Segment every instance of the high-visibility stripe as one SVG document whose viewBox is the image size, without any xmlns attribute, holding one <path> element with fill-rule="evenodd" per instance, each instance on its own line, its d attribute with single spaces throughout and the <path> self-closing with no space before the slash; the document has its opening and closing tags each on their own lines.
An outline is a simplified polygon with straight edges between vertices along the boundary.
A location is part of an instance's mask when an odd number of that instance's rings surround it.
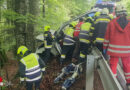
<svg viewBox="0 0 130 90">
<path fill-rule="evenodd" d="M 85 55 L 81 53 L 80 52 L 80 56 L 81 58 L 85 58 Z"/>
<path fill-rule="evenodd" d="M 110 41 L 105 39 L 104 38 L 104 42 L 108 43 Z"/>
<path fill-rule="evenodd" d="M 41 79 L 42 75 L 42 73 L 40 76 L 33 79 L 30 79 L 26 78 L 26 81 L 30 81 L 28 82 L 35 81 Z"/>
<path fill-rule="evenodd" d="M 79 30 L 74 30 L 77 31 L 81 31 Z"/>
<path fill-rule="evenodd" d="M 80 33 L 80 35 L 84 35 L 89 36 L 88 34 L 84 33 Z"/>
<path fill-rule="evenodd" d="M 130 79 L 130 76 L 124 78 L 129 79 Z"/>
<path fill-rule="evenodd" d="M 20 77 L 20 81 L 25 81 L 23 80 L 25 79 Z"/>
<path fill-rule="evenodd" d="M 110 47 L 119 48 L 125 48 L 130 49 L 130 46 L 125 46 L 117 45 L 109 44 Z"/>
<path fill-rule="evenodd" d="M 71 39 L 66 37 L 65 39 L 69 40 L 73 42 L 75 42 L 75 41 Z"/>
<path fill-rule="evenodd" d="M 24 75 L 31 75 L 36 73 L 40 71 L 41 71 L 40 67 L 39 69 L 32 72 L 27 73 Z"/>
<path fill-rule="evenodd" d="M 63 54 L 62 53 L 61 58 L 65 58 L 67 56 Z"/>
<path fill-rule="evenodd" d="M 96 20 L 95 23 L 96 24 L 99 22 L 106 22 L 106 23 L 110 22 L 110 19 L 104 18 L 100 18 Z"/>
<path fill-rule="evenodd" d="M 108 44 L 103 44 L 103 46 L 108 46 Z"/>
<path fill-rule="evenodd" d="M 96 28 L 92 27 L 91 26 L 91 30 L 94 30 Z"/>
<path fill-rule="evenodd" d="M 75 43 L 67 43 L 63 42 L 63 45 L 73 45 Z"/>
<path fill-rule="evenodd" d="M 80 42 L 89 43 L 90 43 L 90 40 L 82 39 L 80 39 Z"/>
<path fill-rule="evenodd" d="M 26 71 L 31 71 L 35 69 L 39 69 L 39 65 L 36 66 L 32 68 L 26 69 Z"/>
<path fill-rule="evenodd" d="M 117 75 L 117 74 L 113 74 L 115 78 Z"/>
<path fill-rule="evenodd" d="M 108 51 L 118 53 L 130 53 L 130 50 L 124 51 L 116 50 L 108 49 Z"/>
<path fill-rule="evenodd" d="M 46 45 L 45 48 L 51 48 L 53 46 L 51 45 Z"/>
<path fill-rule="evenodd" d="M 124 75 L 130 75 L 130 73 L 124 73 Z"/>
<path fill-rule="evenodd" d="M 104 39 L 102 38 L 96 38 L 96 42 L 104 42 Z"/>
</svg>

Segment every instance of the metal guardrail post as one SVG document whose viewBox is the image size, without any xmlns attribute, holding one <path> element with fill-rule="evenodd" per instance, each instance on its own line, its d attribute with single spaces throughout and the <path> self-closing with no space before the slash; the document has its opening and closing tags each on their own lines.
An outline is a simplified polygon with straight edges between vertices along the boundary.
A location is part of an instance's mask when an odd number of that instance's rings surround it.
<svg viewBox="0 0 130 90">
<path fill-rule="evenodd" d="M 86 90 L 93 90 L 93 86 L 94 76 L 94 56 L 92 55 L 87 55 L 86 69 Z"/>
</svg>

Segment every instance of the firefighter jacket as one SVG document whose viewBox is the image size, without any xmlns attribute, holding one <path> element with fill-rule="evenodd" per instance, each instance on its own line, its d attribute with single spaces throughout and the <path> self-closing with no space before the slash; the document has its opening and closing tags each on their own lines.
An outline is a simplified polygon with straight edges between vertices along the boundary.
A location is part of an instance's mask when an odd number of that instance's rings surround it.
<svg viewBox="0 0 130 90">
<path fill-rule="evenodd" d="M 28 54 L 28 55 L 23 57 L 20 61 L 20 65 L 19 70 L 21 79 L 20 77 L 21 82 L 22 81 L 24 81 L 24 80 L 28 82 L 34 82 L 40 80 L 42 77 L 42 72 L 46 71 L 45 70 L 45 64 L 44 63 L 37 54 L 33 53 L 32 53 Z"/>
<path fill-rule="evenodd" d="M 66 34 L 63 41 L 63 45 L 73 45 L 75 41 L 74 42 L 73 37 L 74 29 L 71 27 L 67 27 L 69 28 L 66 28 L 65 32 L 66 30 Z"/>
<path fill-rule="evenodd" d="M 124 29 L 122 29 L 120 25 L 119 25 L 117 21 L 120 17 L 118 17 L 114 19 L 108 24 L 107 30 L 105 35 L 105 39 L 103 44 L 103 48 L 106 49 L 107 49 L 107 54 L 113 56 L 118 56 L 122 57 L 126 56 L 130 56 L 130 22 L 128 23 Z"/>
<path fill-rule="evenodd" d="M 80 28 L 83 23 L 84 22 L 80 22 L 76 25 L 74 33 L 74 37 L 78 37 L 80 32 Z"/>
<path fill-rule="evenodd" d="M 92 24 L 88 22 L 85 23 L 81 25 L 81 30 L 79 34 L 79 38 L 80 42 L 86 43 L 89 44 L 90 42 L 90 35 L 89 35 L 91 28 Z"/>
<path fill-rule="evenodd" d="M 44 44 L 45 48 L 51 48 L 52 46 L 53 39 L 54 37 L 51 33 L 50 31 L 46 31 L 45 33 L 44 31 Z"/>
<path fill-rule="evenodd" d="M 101 15 L 97 17 L 94 23 L 95 23 L 95 28 L 93 38 L 94 41 L 95 39 L 95 42 L 103 43 L 104 39 L 105 31 L 106 33 L 107 24 L 110 22 L 111 18 L 107 15 L 105 15 L 101 14 Z"/>
</svg>

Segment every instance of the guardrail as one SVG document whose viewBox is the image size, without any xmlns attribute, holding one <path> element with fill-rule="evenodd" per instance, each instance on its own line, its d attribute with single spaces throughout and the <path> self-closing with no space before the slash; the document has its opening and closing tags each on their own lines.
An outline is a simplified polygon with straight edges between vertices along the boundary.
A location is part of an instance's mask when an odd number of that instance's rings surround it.
<svg viewBox="0 0 130 90">
<path fill-rule="evenodd" d="M 92 87 L 93 83 L 93 78 L 94 74 L 93 76 L 94 66 L 97 70 L 100 76 L 104 89 L 105 90 L 123 90 L 123 89 L 120 84 L 114 76 L 111 70 L 110 69 L 109 65 L 108 65 L 106 60 L 104 58 L 99 50 L 95 47 L 94 47 L 92 51 L 91 55 L 86 56 L 88 57 L 87 60 L 87 67 L 86 71 L 87 69 L 86 73 L 87 71 L 86 76 L 86 90 L 93 90 L 93 85 Z M 88 79 L 89 77 L 89 82 L 87 81 Z M 97 67 L 99 68 L 97 68 L 95 67 Z M 90 86 L 91 84 L 91 88 Z M 95 63 L 95 66 L 94 65 Z M 87 85 L 88 84 L 90 85 Z"/>
</svg>

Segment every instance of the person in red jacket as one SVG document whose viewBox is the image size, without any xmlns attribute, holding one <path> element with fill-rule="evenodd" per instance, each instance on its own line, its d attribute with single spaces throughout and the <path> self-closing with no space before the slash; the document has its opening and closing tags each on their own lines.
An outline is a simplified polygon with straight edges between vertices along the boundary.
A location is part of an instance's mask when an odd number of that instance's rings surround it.
<svg viewBox="0 0 130 90">
<path fill-rule="evenodd" d="M 79 38 L 80 28 L 83 23 L 84 23 L 84 19 L 83 18 L 79 18 L 79 22 L 78 23 L 75 27 L 74 35 L 75 45 L 75 46 L 72 57 L 72 62 L 74 62 L 78 59 L 79 53 L 80 52 L 79 49 Z"/>
<path fill-rule="evenodd" d="M 107 52 L 108 55 L 110 55 L 110 67 L 115 77 L 117 76 L 117 66 L 119 59 L 120 58 L 121 58 L 123 66 L 124 74 L 126 81 L 126 85 L 127 85 L 129 90 L 130 90 L 130 23 L 126 17 L 127 15 L 126 9 L 121 5 L 119 5 L 118 7 L 117 5 L 116 12 L 117 18 L 114 19 L 110 21 L 110 23 L 108 25 L 103 45 L 104 50 L 102 51 L 105 53 Z"/>
</svg>

